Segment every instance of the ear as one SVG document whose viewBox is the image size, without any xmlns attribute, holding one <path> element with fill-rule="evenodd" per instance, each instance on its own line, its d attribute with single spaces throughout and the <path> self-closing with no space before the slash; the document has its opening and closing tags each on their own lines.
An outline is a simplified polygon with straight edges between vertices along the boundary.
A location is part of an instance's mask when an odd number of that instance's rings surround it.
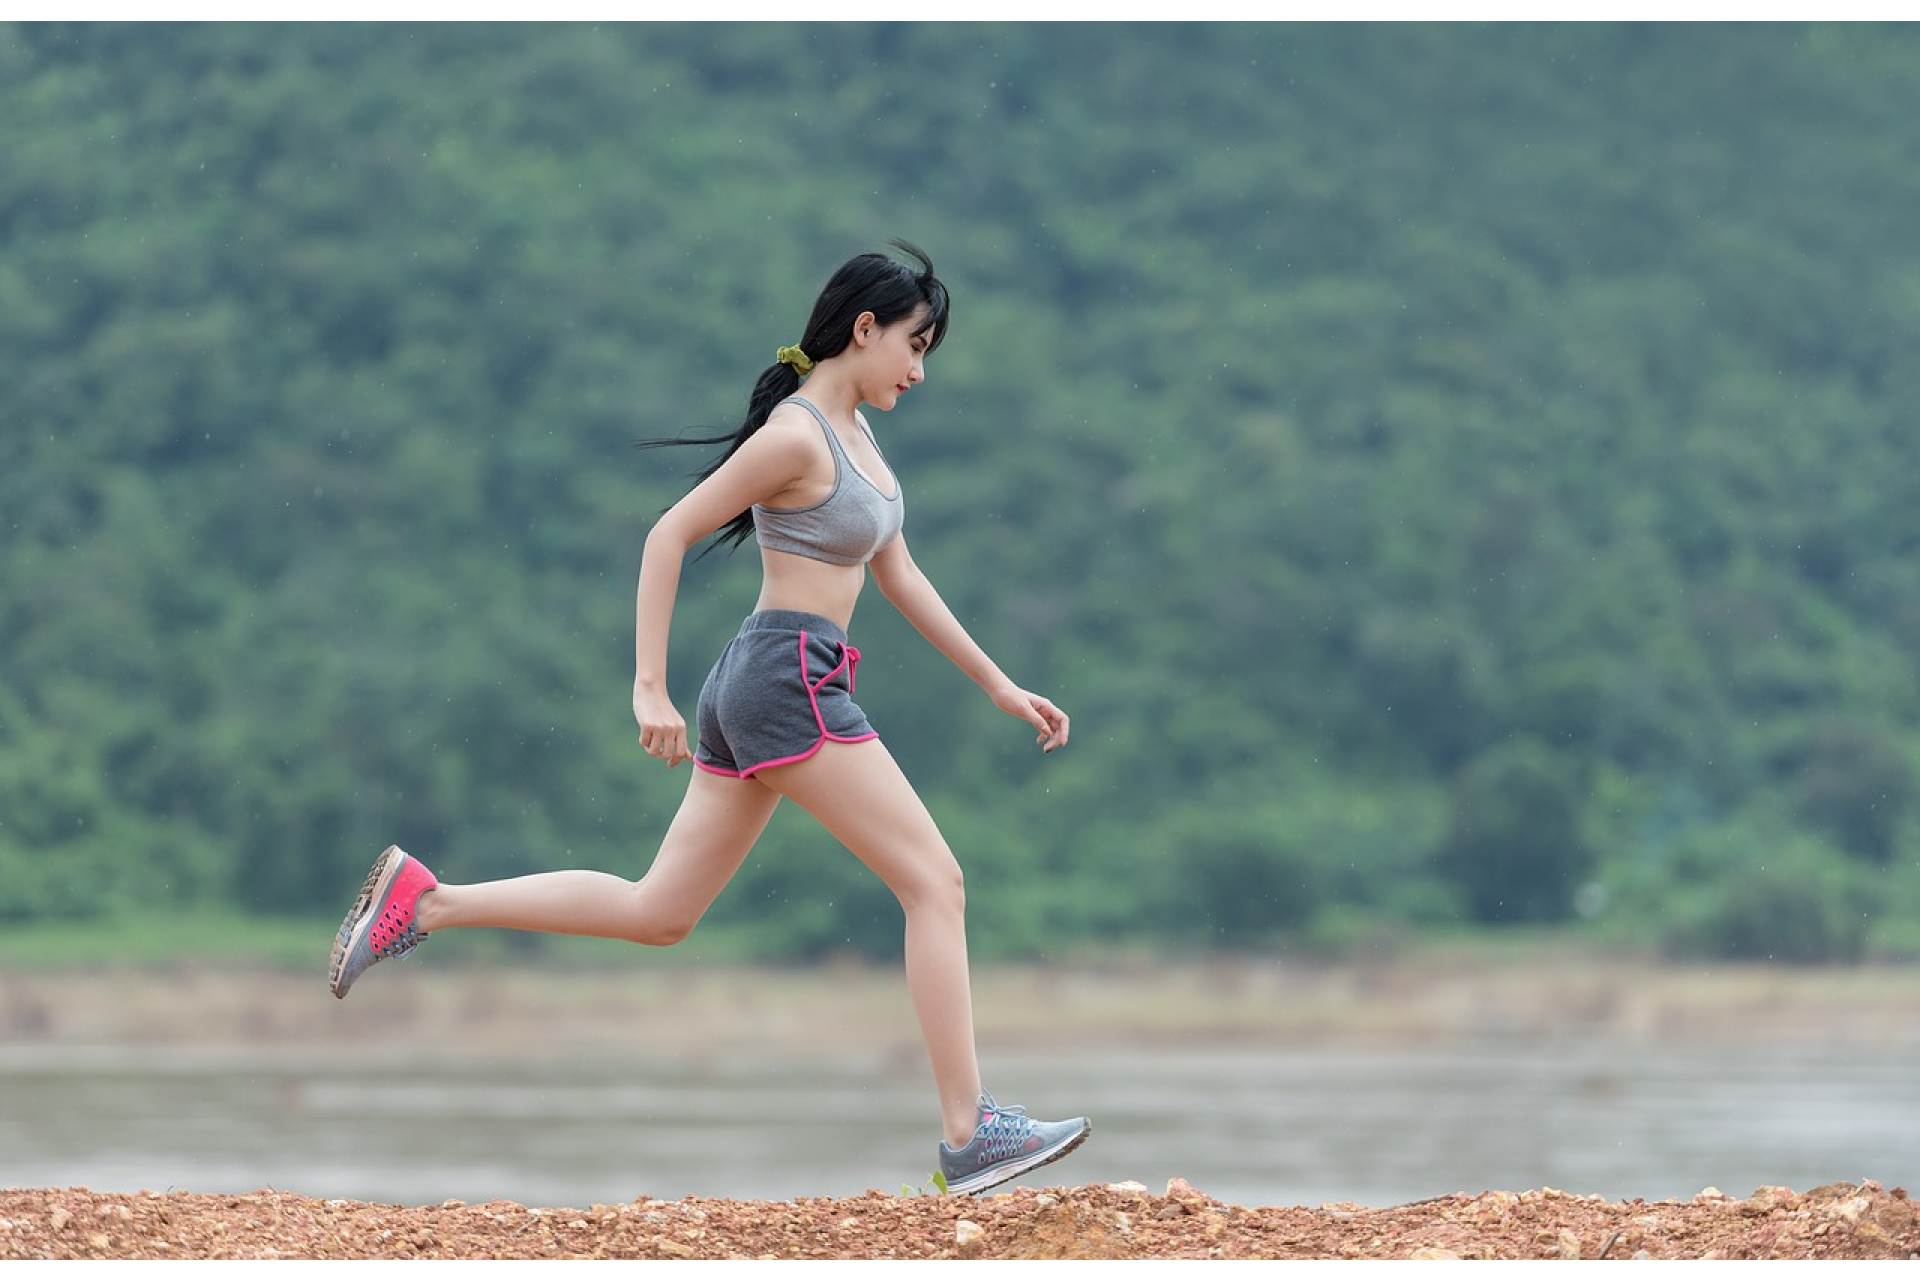
<svg viewBox="0 0 1920 1280">
<path fill-rule="evenodd" d="M 853 322 L 851 341 L 855 344 L 863 347 L 869 344 L 878 333 L 881 328 L 873 311 L 863 311 Z"/>
</svg>

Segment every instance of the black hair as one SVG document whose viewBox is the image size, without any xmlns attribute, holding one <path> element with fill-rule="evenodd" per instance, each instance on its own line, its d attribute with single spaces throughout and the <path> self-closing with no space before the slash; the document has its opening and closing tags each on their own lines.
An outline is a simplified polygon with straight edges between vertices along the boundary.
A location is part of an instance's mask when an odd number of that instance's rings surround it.
<svg viewBox="0 0 1920 1280">
<path fill-rule="evenodd" d="M 933 335 L 926 351 L 936 349 L 947 333 L 950 304 L 947 288 L 936 278 L 929 255 L 907 241 L 895 239 L 890 243 L 917 263 L 917 268 L 884 253 L 863 253 L 849 260 L 832 275 L 816 300 L 798 346 L 815 364 L 840 354 L 851 341 L 854 323 L 863 312 L 872 312 L 881 328 L 910 317 L 923 303 L 928 311 L 913 333 Z M 640 441 L 640 447 L 727 444 L 719 459 L 696 474 L 695 485 L 715 473 L 766 422 L 775 406 L 798 391 L 802 376 L 786 363 L 774 363 L 761 373 L 751 393 L 745 418 L 737 429 L 723 435 Z M 751 511 L 742 511 L 719 530 L 707 550 L 720 545 L 738 546 L 753 532 Z"/>
</svg>

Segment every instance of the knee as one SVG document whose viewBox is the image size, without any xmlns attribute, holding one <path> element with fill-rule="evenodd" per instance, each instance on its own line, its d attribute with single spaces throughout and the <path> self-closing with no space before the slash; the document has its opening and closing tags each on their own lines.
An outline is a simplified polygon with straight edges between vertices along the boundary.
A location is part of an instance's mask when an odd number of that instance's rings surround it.
<svg viewBox="0 0 1920 1280">
<path fill-rule="evenodd" d="M 694 930 L 703 913 L 672 909 L 672 904 L 662 902 L 659 894 L 649 894 L 644 880 L 633 885 L 624 908 L 621 935 L 627 941 L 650 947 L 668 947 L 684 941 Z"/>
<path fill-rule="evenodd" d="M 928 859 L 925 870 L 908 890 L 900 894 L 903 906 L 909 911 L 923 909 L 963 915 L 965 907 L 965 888 L 963 871 L 950 852 L 942 846 L 939 857 Z"/>
<path fill-rule="evenodd" d="M 648 921 L 629 933 L 629 940 L 642 945 L 662 948 L 672 946 L 686 939 L 693 931 L 696 921 Z"/>
<path fill-rule="evenodd" d="M 698 920 L 665 920 L 641 918 L 631 922 L 624 934 L 625 940 L 641 945 L 662 948 L 672 946 L 684 941 L 693 931 Z"/>
</svg>

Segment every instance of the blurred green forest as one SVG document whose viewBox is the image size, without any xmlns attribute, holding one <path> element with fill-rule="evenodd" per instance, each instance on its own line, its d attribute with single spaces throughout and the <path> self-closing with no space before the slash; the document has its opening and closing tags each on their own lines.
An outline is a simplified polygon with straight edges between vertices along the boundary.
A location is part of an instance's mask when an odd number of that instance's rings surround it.
<svg viewBox="0 0 1920 1280">
<path fill-rule="evenodd" d="M 1341 953 L 1440 932 L 1552 930 L 1683 957 L 1818 962 L 1920 958 L 1920 235 L 1920 27 L 1901 25 L 713 24 L 25 24 L 0 29 L 0 928 L 237 911 L 332 926 L 378 848 L 397 840 L 458 881 L 577 865 L 641 874 L 687 780 L 639 753 L 630 714 L 633 584 L 645 530 L 710 454 L 634 450 L 634 440 L 727 425 L 834 265 L 899 235 L 926 246 L 955 295 L 953 326 L 919 395 L 874 426 L 907 487 L 915 557 L 1008 673 L 1073 713 L 1072 746 L 1046 758 L 873 593 L 858 618 L 862 698 L 966 866 L 976 954 L 1030 959 L 1101 947 Z M 702 931 L 755 959 L 896 954 L 899 912 L 882 885 L 797 813 L 784 813 Z M 674 627 L 674 692 L 683 711 L 756 590 L 752 549 L 691 565 Z"/>
</svg>

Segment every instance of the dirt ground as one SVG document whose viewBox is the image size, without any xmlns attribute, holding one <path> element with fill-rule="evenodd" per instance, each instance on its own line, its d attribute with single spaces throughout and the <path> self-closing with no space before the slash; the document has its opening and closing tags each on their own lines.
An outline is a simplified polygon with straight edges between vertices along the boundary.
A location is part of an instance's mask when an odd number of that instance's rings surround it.
<svg viewBox="0 0 1920 1280">
<path fill-rule="evenodd" d="M 883 1194 L 786 1202 L 693 1199 L 568 1207 L 527 1206 L 505 1201 L 408 1206 L 314 1199 L 267 1189 L 248 1195 L 0 1188 L 0 1260 L 55 1259 L 1215 1259 L 1920 1259 L 1920 1214 L 1905 1188 L 1868 1181 L 1811 1188 L 1708 1189 L 1688 1201 L 1605 1200 L 1548 1189 L 1467 1192 L 1403 1206 L 1248 1207 L 1223 1203 L 1178 1178 L 1159 1190 L 1131 1183 L 1046 1188 L 1041 1174 L 1019 1189 L 975 1198 Z M 1003 1045 L 1044 1043 L 1062 1028 L 1025 1025 L 1020 1009 L 1073 1009 L 1075 1037 L 1116 1045 L 1169 1036 L 1280 1043 L 1433 1043 L 1468 1034 L 1598 1034 L 1625 1041 L 1689 1037 L 1763 1046 L 1813 1036 L 1840 1043 L 1909 1044 L 1920 1021 L 1920 970 L 1689 972 L 1595 967 L 1573 957 L 1529 963 L 1408 963 L 1336 970 L 1267 966 L 985 972 L 979 976 L 983 1037 Z M 397 1026 L 481 1053 L 506 1053 L 531 1039 L 586 1048 L 646 1017 L 652 1038 L 671 1047 L 749 1045 L 831 1024 L 839 1037 L 910 1044 L 911 1024 L 896 973 L 845 971 L 803 978 L 707 971 L 519 978 L 424 970 L 339 1008 L 315 995 L 313 979 L 185 971 L 167 976 L 113 974 L 11 975 L 0 993 L 0 1035 L 10 1041 L 118 1045 L 231 1042 L 320 1045 Z M 707 1011 L 700 1017 L 659 1018 L 659 1008 Z"/>
<path fill-rule="evenodd" d="M 1158 1195 L 1136 1184 L 1016 1191 L 976 1198 L 868 1196 L 773 1203 L 693 1199 L 572 1208 L 532 1208 L 509 1202 L 400 1207 L 263 1192 L 251 1195 L 95 1194 L 82 1190 L 0 1190 L 0 1259 L 241 1260 L 553 1259 L 914 1260 L 955 1259 L 1903 1259 L 1920 1257 L 1920 1212 L 1904 1190 L 1867 1182 L 1796 1191 L 1762 1187 L 1743 1200 L 1707 1192 L 1688 1202 L 1612 1202 L 1547 1190 L 1457 1195 L 1386 1210 L 1341 1204 L 1290 1208 L 1228 1207 L 1176 1178 Z"/>
</svg>

